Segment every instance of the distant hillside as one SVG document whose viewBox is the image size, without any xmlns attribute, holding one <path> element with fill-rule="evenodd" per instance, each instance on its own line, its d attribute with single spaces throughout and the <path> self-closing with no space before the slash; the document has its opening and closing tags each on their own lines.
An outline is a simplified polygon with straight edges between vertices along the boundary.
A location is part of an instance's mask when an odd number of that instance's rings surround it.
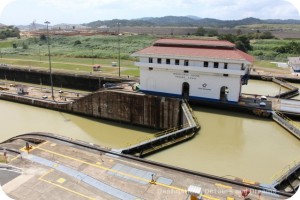
<svg viewBox="0 0 300 200">
<path fill-rule="evenodd" d="M 169 26 L 176 27 L 197 27 L 201 26 L 206 27 L 217 27 L 221 28 L 225 27 L 232 28 L 236 26 L 244 25 L 261 24 L 300 24 L 300 20 L 281 20 L 277 19 L 263 20 L 255 18 L 247 18 L 239 20 L 222 20 L 207 18 L 201 18 L 194 16 L 166 16 L 164 17 L 151 17 L 136 19 L 128 20 L 122 19 L 124 20 L 117 20 L 117 19 L 101 21 L 101 20 L 96 21 L 84 24 L 82 25 L 90 27 L 95 28 L 102 26 L 115 27 L 119 23 L 123 26 L 160 26 L 165 27 Z"/>
</svg>

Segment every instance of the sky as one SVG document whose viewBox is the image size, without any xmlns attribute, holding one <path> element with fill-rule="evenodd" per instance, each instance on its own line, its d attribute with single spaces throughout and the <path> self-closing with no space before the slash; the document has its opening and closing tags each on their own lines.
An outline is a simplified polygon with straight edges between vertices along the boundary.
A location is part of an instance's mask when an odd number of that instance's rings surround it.
<svg viewBox="0 0 300 200">
<path fill-rule="evenodd" d="M 213 18 L 227 20 L 231 20 L 242 19 L 248 17 L 253 17 L 263 19 L 300 19 L 300 0 L 0 0 L 0 23 L 8 25 L 26 25 L 31 23 L 35 20 L 38 23 L 42 24 L 46 19 L 53 24 L 68 23 L 75 24 L 86 23 L 99 20 L 120 19 L 133 19 L 145 17 L 159 17 L 172 15 L 177 16 L 193 15 L 203 18 Z"/>
</svg>

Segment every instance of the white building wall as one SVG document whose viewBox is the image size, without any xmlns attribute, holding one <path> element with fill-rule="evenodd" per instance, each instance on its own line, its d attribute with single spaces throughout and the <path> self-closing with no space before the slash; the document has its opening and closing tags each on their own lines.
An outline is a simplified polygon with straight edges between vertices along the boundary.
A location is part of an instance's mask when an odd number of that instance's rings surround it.
<svg viewBox="0 0 300 200">
<path fill-rule="evenodd" d="M 140 86 L 141 90 L 153 92 L 165 93 L 173 95 L 182 96 L 182 84 L 185 82 L 189 83 L 190 87 L 190 98 L 196 97 L 208 99 L 219 100 L 220 96 L 221 88 L 224 86 L 228 87 L 229 91 L 228 96 L 227 94 L 228 101 L 237 102 L 239 98 L 240 94 L 240 89 L 241 85 L 240 76 L 234 76 L 234 75 L 226 77 L 221 74 L 213 75 L 215 74 L 206 74 L 193 71 L 194 72 L 185 73 L 182 71 L 171 70 L 159 69 L 154 69 L 150 71 L 147 67 L 140 67 Z"/>
</svg>

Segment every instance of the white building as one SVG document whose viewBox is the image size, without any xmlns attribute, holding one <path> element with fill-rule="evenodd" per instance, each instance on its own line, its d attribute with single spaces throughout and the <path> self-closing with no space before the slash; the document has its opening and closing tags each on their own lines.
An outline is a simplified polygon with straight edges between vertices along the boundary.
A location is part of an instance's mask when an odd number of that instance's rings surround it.
<svg viewBox="0 0 300 200">
<path fill-rule="evenodd" d="M 227 41 L 209 40 L 194 40 L 172 39 L 160 39 L 151 46 L 137 52 L 132 55 L 139 58 L 139 61 L 134 64 L 140 67 L 140 90 L 145 93 L 157 95 L 176 97 L 183 97 L 195 100 L 225 101 L 232 102 L 238 102 L 241 92 L 241 88 L 243 84 L 247 84 L 248 80 L 249 70 L 252 65 L 253 57 L 235 48 L 235 45 Z"/>
<path fill-rule="evenodd" d="M 300 57 L 289 57 L 288 60 L 288 64 L 291 68 L 292 66 L 293 71 L 297 73 L 300 73 Z"/>
</svg>

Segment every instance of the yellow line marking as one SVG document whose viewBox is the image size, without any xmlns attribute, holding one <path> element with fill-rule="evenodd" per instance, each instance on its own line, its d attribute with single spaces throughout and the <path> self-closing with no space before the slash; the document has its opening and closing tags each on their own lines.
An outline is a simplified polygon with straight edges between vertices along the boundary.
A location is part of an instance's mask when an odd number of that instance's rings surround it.
<svg viewBox="0 0 300 200">
<path fill-rule="evenodd" d="M 50 141 L 45 141 L 45 142 L 38 144 L 40 145 L 35 146 L 31 146 L 31 149 L 28 151 L 27 151 L 26 147 L 23 147 L 18 150 L 25 152 L 29 152 L 30 152 L 39 147 L 48 143 Z"/>
<path fill-rule="evenodd" d="M 231 188 L 233 187 L 225 185 L 217 183 L 214 185 L 221 187 L 229 189 L 233 189 Z"/>
<path fill-rule="evenodd" d="M 77 195 L 91 200 L 95 200 L 97 198 L 93 198 L 77 192 L 70 189 L 62 186 L 58 184 L 52 182 L 44 179 L 44 177 L 53 172 L 54 170 L 52 169 L 50 170 L 46 173 L 40 177 L 38 179 L 47 183 L 53 185 L 69 192 L 73 193 Z"/>
<path fill-rule="evenodd" d="M 16 156 L 9 161 L 11 162 L 15 160 L 21 156 L 19 155 Z"/>
<path fill-rule="evenodd" d="M 80 159 L 75 158 L 65 155 L 54 152 L 40 147 L 36 147 L 36 149 L 41 149 L 39 150 L 45 151 L 49 153 L 73 160 L 86 164 L 91 166 L 105 170 L 129 177 L 139 180 L 145 181 L 146 182 L 150 182 L 151 180 L 143 178 L 129 174 L 116 170 L 109 168 L 101 166 L 95 164 L 80 160 Z M 176 190 L 183 192 L 188 192 L 186 191 L 188 190 L 177 187 L 168 185 L 161 183 L 156 182 L 156 186 L 157 185 L 168 188 Z"/>
<path fill-rule="evenodd" d="M 63 178 L 60 178 L 55 181 L 61 184 L 62 184 L 67 180 Z"/>
<path fill-rule="evenodd" d="M 151 180 L 150 180 L 136 176 L 122 172 L 105 167 L 97 165 L 97 164 L 90 163 L 82 160 L 65 155 L 42 148 L 37 146 L 36 149 L 37 149 L 48 152 L 49 153 L 73 160 L 86 164 L 91 166 L 105 170 L 129 177 L 139 180 L 141 180 L 147 182 L 151 182 Z M 185 193 L 188 191 L 185 189 L 174 186 L 172 186 L 157 182 L 155 182 L 155 185 L 158 185 L 167 188 L 180 191 Z M 202 195 L 202 197 L 207 199 L 214 200 L 219 200 L 219 199 L 211 197 L 207 195 Z"/>
<path fill-rule="evenodd" d="M 214 200 L 219 200 L 221 199 L 211 197 L 206 195 L 201 195 L 202 197 L 207 199 Z"/>
</svg>

